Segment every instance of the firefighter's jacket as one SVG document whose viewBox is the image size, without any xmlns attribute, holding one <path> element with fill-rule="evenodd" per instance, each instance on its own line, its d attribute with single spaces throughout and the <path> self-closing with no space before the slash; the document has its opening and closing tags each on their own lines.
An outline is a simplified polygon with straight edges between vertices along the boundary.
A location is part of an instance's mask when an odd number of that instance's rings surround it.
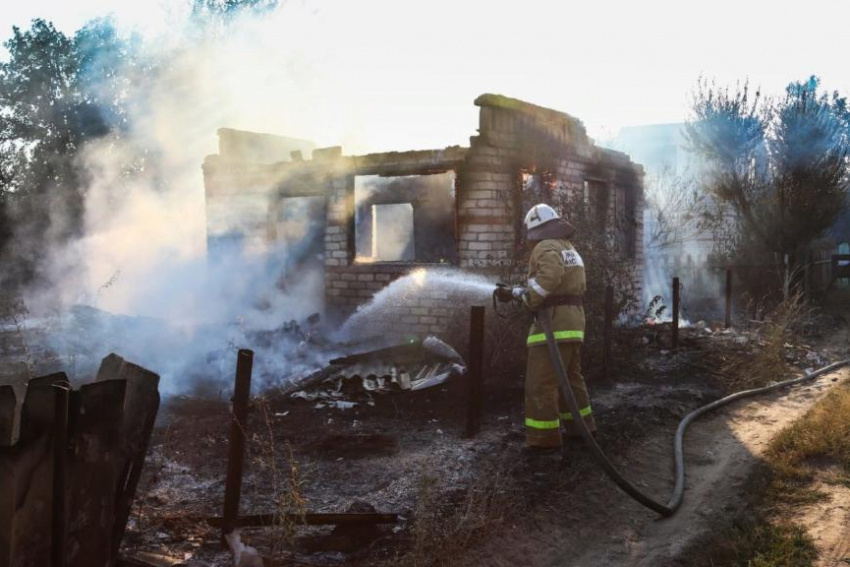
<svg viewBox="0 0 850 567">
<path fill-rule="evenodd" d="M 582 296 L 586 290 L 586 279 L 584 265 L 581 257 L 569 241 L 560 239 L 541 240 L 534 248 L 529 261 L 528 284 L 525 302 L 531 310 L 539 309 L 545 299 L 563 296 Z M 552 330 L 557 342 L 582 342 L 584 338 L 585 324 L 584 308 L 579 305 L 561 305 L 554 308 L 552 314 Z M 534 322 L 531 327 L 527 341 L 527 346 L 546 345 L 545 335 Z"/>
</svg>

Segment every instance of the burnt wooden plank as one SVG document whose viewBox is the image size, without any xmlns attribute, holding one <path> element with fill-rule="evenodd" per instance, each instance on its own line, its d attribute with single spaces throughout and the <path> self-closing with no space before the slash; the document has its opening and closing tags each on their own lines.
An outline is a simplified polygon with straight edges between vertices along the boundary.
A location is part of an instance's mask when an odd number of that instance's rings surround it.
<svg viewBox="0 0 850 567">
<path fill-rule="evenodd" d="M 111 379 L 118 379 L 121 370 L 125 362 L 122 357 L 114 353 L 109 353 L 102 361 L 96 376 L 95 381 L 101 381 Z"/>
<path fill-rule="evenodd" d="M 0 563 L 12 567 L 43 567 L 51 564 L 54 461 L 53 428 L 56 415 L 57 386 L 68 388 L 67 377 L 61 373 L 29 380 L 21 412 L 20 438 L 11 450 L 5 451 L 0 460 L 3 480 L 0 484 Z"/>
<path fill-rule="evenodd" d="M 11 385 L 4 385 L 0 387 L 0 447 L 8 447 L 12 445 L 14 440 L 14 435 L 16 415 L 16 407 L 17 401 L 14 389 Z"/>
<path fill-rule="evenodd" d="M 116 567 L 184 567 L 188 565 L 186 562 L 163 554 L 144 552 L 139 552 L 133 556 L 123 556 L 118 558 L 116 562 Z"/>
<path fill-rule="evenodd" d="M 224 520 L 223 527 L 223 535 L 231 533 L 235 527 L 235 522 L 239 515 L 247 424 L 248 408 L 250 400 L 250 394 L 254 352 L 247 349 L 240 349 L 238 353 L 236 375 L 233 398 L 231 426 L 229 441 L 223 513 Z"/>
<path fill-rule="evenodd" d="M 118 467 L 119 475 L 117 480 L 115 498 L 115 519 L 112 544 L 114 556 L 117 556 L 131 511 L 134 497 L 145 461 L 160 402 L 158 387 L 160 376 L 139 366 L 122 360 L 122 364 L 118 366 L 117 378 L 126 382 L 126 390 L 122 428 L 122 441 L 120 450 Z M 115 363 L 107 357 L 102 366 Z"/>
<path fill-rule="evenodd" d="M 467 399 L 466 430 L 466 437 L 476 437 L 480 431 L 483 400 L 483 368 L 485 333 L 485 306 L 472 306 L 470 312 L 470 322 L 469 371 L 467 375 L 468 384 Z"/>
<path fill-rule="evenodd" d="M 302 515 L 294 514 L 287 514 L 282 517 L 277 514 L 265 514 L 241 516 L 235 522 L 235 528 L 271 526 L 279 524 L 283 521 L 299 525 L 352 525 L 375 524 L 390 524 L 398 522 L 398 515 L 390 513 L 307 513 Z M 212 517 L 203 519 L 212 527 L 219 528 L 225 526 L 225 520 L 221 517 Z"/>
<path fill-rule="evenodd" d="M 53 481 L 52 485 L 53 497 L 52 505 L 51 552 L 51 567 L 64 567 L 66 554 L 66 542 L 68 517 L 66 504 L 67 486 L 67 471 L 69 428 L 69 419 L 70 384 L 66 383 L 54 383 L 55 402 L 54 409 L 54 420 L 52 434 L 53 456 Z"/>
<path fill-rule="evenodd" d="M 121 448 L 123 411 L 126 387 L 126 380 L 105 380 L 85 385 L 73 396 L 72 411 L 74 426 L 71 440 L 72 450 L 68 465 L 68 486 L 70 515 L 68 527 L 67 558 L 67 567 L 111 567 L 114 562 L 112 541 L 115 507 L 115 489 L 120 472 L 117 468 L 117 456 Z"/>
<path fill-rule="evenodd" d="M 0 387 L 0 565 L 5 566 L 10 564 L 12 549 L 12 530 L 15 507 L 14 456 L 13 449 L 7 448 L 13 444 L 16 401 L 14 389 L 11 385 Z"/>
</svg>

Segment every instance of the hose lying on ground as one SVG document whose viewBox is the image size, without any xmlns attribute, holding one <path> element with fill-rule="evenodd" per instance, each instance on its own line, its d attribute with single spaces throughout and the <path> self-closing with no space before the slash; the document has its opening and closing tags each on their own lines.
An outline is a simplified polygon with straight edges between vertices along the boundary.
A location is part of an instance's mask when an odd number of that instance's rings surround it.
<svg viewBox="0 0 850 567">
<path fill-rule="evenodd" d="M 850 364 L 850 358 L 829 365 L 798 378 L 786 380 L 764 387 L 743 391 L 724 397 L 690 412 L 679 423 L 674 441 L 675 463 L 675 486 L 672 496 L 666 505 L 656 501 L 639 490 L 620 474 L 599 446 L 587 427 L 583 419 L 575 419 L 583 440 L 606 473 L 621 489 L 638 502 L 664 516 L 672 516 L 681 505 L 684 491 L 684 467 L 683 438 L 688 425 L 697 418 L 706 413 L 740 399 L 771 392 L 785 387 L 792 386 L 806 382 Z M 551 329 L 551 309 L 544 309 L 537 312 L 536 317 L 538 324 L 545 334 L 550 356 L 557 375 L 562 394 L 572 415 L 580 417 L 579 407 L 569 383 L 561 356 Z"/>
</svg>

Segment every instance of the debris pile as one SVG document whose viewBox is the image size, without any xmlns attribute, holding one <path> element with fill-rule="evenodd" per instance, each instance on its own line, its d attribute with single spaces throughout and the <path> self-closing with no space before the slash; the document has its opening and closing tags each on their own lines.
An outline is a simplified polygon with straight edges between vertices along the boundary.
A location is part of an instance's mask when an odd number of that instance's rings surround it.
<svg viewBox="0 0 850 567">
<path fill-rule="evenodd" d="M 362 403 L 374 406 L 373 396 L 378 395 L 416 391 L 437 386 L 466 373 L 466 367 L 460 355 L 448 345 L 435 337 L 429 337 L 424 340 L 360 353 L 331 360 L 328 366 L 297 382 L 290 389 L 289 397 L 316 403 L 315 409 L 329 408 L 348 409 Z"/>
</svg>

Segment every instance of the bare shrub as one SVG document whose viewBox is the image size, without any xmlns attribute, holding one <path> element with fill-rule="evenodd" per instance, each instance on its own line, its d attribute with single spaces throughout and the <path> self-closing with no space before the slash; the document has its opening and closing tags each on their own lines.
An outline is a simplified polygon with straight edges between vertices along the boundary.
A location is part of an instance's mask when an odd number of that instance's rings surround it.
<svg viewBox="0 0 850 567">
<path fill-rule="evenodd" d="M 722 366 L 721 372 L 724 377 L 724 386 L 731 391 L 760 387 L 788 377 L 790 370 L 786 360 L 787 349 L 795 342 L 797 330 L 803 327 L 812 315 L 812 311 L 804 301 L 800 293 L 796 293 L 779 303 L 765 318 L 757 332 L 757 343 L 750 348 L 735 352 L 731 350 Z"/>
<path fill-rule="evenodd" d="M 586 317 L 586 330 L 582 361 L 590 367 L 601 365 L 602 358 L 606 288 L 612 285 L 614 292 L 613 310 L 615 321 L 619 316 L 632 321 L 641 316 L 641 297 L 637 267 L 627 252 L 615 246 L 616 239 L 612 222 L 600 227 L 595 215 L 591 214 L 582 194 L 563 188 L 556 192 L 557 200 L 556 206 L 563 212 L 564 217 L 578 229 L 573 242 L 584 260 L 587 283 L 587 291 L 584 297 L 584 305 Z"/>
<path fill-rule="evenodd" d="M 306 500 L 303 495 L 303 482 L 300 476 L 300 469 L 290 443 L 286 442 L 281 450 L 277 445 L 274 435 L 273 415 L 266 398 L 259 397 L 255 402 L 261 412 L 263 419 L 264 431 L 254 434 L 253 439 L 259 450 L 257 464 L 260 470 L 267 473 L 270 479 L 271 496 L 276 514 L 276 521 L 272 529 L 270 556 L 274 557 L 287 548 L 291 548 L 294 543 L 299 517 L 303 518 L 306 513 Z"/>
<path fill-rule="evenodd" d="M 510 483 L 505 475 L 498 473 L 470 487 L 462 497 L 453 501 L 439 490 L 440 480 L 433 474 L 424 474 L 419 482 L 412 533 L 413 537 L 412 546 L 407 553 L 383 563 L 381 567 L 447 567 L 453 565 L 475 565 L 474 544 L 481 542 L 495 529 L 502 524 L 507 513 L 514 505 Z"/>
</svg>

